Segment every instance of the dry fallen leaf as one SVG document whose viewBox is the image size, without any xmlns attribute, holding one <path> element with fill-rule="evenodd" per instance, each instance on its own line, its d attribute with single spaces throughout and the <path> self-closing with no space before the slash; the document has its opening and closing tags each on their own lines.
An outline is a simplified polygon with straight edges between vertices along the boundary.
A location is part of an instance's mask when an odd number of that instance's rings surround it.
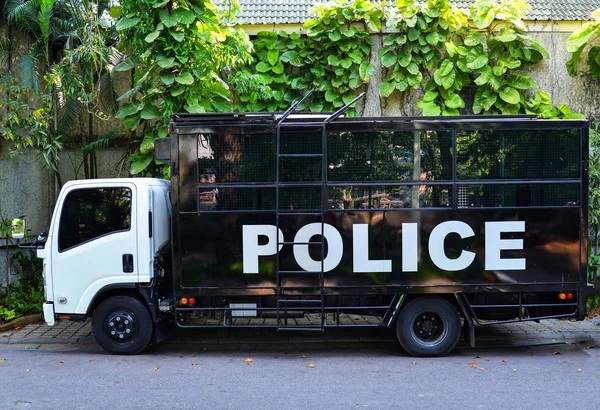
<svg viewBox="0 0 600 410">
<path fill-rule="evenodd" d="M 508 362 L 506 360 L 502 360 L 502 363 L 506 364 Z"/>
<path fill-rule="evenodd" d="M 313 364 L 309 364 L 305 367 L 310 368 L 315 368 L 315 365 Z"/>
<path fill-rule="evenodd" d="M 14 328 L 14 330 L 18 330 L 22 329 L 22 326 L 18 326 Z"/>
<path fill-rule="evenodd" d="M 485 371 L 485 368 L 481 367 L 480 366 L 479 370 L 484 371 Z"/>
<path fill-rule="evenodd" d="M 159 367 L 155 367 L 154 369 L 153 367 L 153 371 L 158 371 L 159 369 Z"/>
<path fill-rule="evenodd" d="M 0 358 L 0 362 L 4 362 L 5 360 L 5 358 Z"/>
<path fill-rule="evenodd" d="M 30 372 L 30 369 L 26 369 L 26 372 Z"/>
<path fill-rule="evenodd" d="M 96 360 L 91 359 L 93 360 L 89 360 L 90 363 L 94 362 Z"/>
<path fill-rule="evenodd" d="M 59 360 L 58 363 L 64 363 L 64 360 Z"/>
<path fill-rule="evenodd" d="M 252 363 L 255 361 L 253 360 L 254 359 L 248 358 L 243 361 L 246 363 Z"/>
<path fill-rule="evenodd" d="M 418 363 L 415 361 L 413 361 L 412 364 L 415 365 Z"/>
<path fill-rule="evenodd" d="M 477 366 L 475 362 L 472 362 L 468 364 L 471 368 L 477 368 Z"/>
<path fill-rule="evenodd" d="M 557 355 L 561 355 L 561 353 L 557 351 L 556 351 L 552 353 L 553 356 Z"/>
<path fill-rule="evenodd" d="M 194 366 L 198 365 L 198 363 L 193 363 L 190 365 Z"/>
<path fill-rule="evenodd" d="M 590 349 L 594 349 L 595 347 L 592 345 L 589 346 L 588 347 L 587 345 L 586 350 Z"/>
</svg>

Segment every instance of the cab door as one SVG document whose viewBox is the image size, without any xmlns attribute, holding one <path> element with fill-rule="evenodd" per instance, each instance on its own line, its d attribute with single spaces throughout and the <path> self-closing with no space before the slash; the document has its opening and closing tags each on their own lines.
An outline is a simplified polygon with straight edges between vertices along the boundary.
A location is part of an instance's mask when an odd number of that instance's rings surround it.
<svg viewBox="0 0 600 410">
<path fill-rule="evenodd" d="M 136 186 L 131 183 L 105 184 L 99 187 L 88 184 L 74 185 L 62 192 L 58 202 L 63 204 L 58 218 L 59 223 L 54 225 L 51 250 L 53 297 L 55 313 L 76 314 L 85 314 L 93 298 L 100 289 L 107 286 L 126 283 L 138 283 L 138 259 L 136 198 L 137 194 Z"/>
</svg>

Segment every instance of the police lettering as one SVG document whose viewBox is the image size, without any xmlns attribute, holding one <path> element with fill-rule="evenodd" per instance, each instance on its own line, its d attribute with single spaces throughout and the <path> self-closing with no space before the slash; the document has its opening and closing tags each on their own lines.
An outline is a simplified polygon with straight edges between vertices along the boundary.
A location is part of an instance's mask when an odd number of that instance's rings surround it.
<svg viewBox="0 0 600 410">
<path fill-rule="evenodd" d="M 523 239 L 501 239 L 502 233 L 512 233 L 525 232 L 525 221 L 502 221 L 500 222 L 485 222 L 485 270 L 525 270 L 526 258 L 502 258 L 501 250 L 523 250 Z M 307 271 L 319 271 L 321 267 L 321 260 L 315 260 L 310 256 L 307 243 L 315 236 L 323 234 L 329 249 L 322 264 L 325 272 L 335 269 L 343 258 L 343 239 L 337 229 L 329 224 L 312 223 L 304 226 L 296 233 L 294 241 L 302 244 L 293 245 L 293 253 L 296 261 L 301 268 Z M 445 238 L 452 233 L 464 239 L 475 235 L 473 229 L 463 221 L 446 221 L 434 227 L 429 236 L 428 249 L 431 260 L 439 269 L 447 271 L 458 271 L 468 268 L 473 262 L 476 255 L 472 251 L 463 250 L 455 259 L 447 256 L 444 246 Z M 259 274 L 259 257 L 276 254 L 277 243 L 284 243 L 284 234 L 274 225 L 244 225 L 242 230 L 243 250 L 243 273 L 248 274 Z M 354 273 L 369 272 L 392 272 L 392 261 L 387 259 L 375 260 L 369 259 L 369 224 L 353 224 L 353 269 Z M 418 223 L 403 223 L 401 240 L 402 252 L 402 272 L 417 272 L 419 255 L 418 242 Z M 259 237 L 265 237 L 266 241 L 259 243 Z M 280 244 L 279 250 L 284 246 Z"/>
</svg>

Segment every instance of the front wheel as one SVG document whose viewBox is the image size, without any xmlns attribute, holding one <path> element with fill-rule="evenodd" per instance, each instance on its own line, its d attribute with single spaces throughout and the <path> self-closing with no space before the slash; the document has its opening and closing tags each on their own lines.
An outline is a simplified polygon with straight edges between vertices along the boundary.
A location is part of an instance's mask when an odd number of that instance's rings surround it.
<svg viewBox="0 0 600 410">
<path fill-rule="evenodd" d="M 461 326 L 460 318 L 454 306 L 446 300 L 440 297 L 420 297 L 410 302 L 401 310 L 397 322 L 397 335 L 400 343 L 407 352 L 414 356 L 424 356 L 428 357 L 443 356 L 449 353 L 456 345 L 460 336 Z"/>
<path fill-rule="evenodd" d="M 93 314 L 92 325 L 93 332 L 97 342 L 105 350 L 113 354 L 137 354 L 144 350 L 150 341 L 153 329 L 153 324 L 149 313 L 145 306 L 137 299 L 129 296 L 116 296 L 107 299 L 101 303 Z"/>
</svg>

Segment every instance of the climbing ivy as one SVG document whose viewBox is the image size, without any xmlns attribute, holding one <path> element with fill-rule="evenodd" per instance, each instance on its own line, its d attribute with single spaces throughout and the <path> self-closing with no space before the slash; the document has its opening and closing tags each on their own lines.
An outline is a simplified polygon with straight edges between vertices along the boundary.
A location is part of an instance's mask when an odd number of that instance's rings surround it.
<svg viewBox="0 0 600 410">
<path fill-rule="evenodd" d="M 121 0 L 120 5 L 111 9 L 111 16 L 119 19 L 116 25 L 121 37 L 120 46 L 129 52 L 129 57 L 115 67 L 116 71 L 134 70 L 133 87 L 118 98 L 123 104 L 115 117 L 123 119 L 125 127 L 134 133 L 134 139 L 139 142 L 139 148 L 130 157 L 132 174 L 146 173 L 153 160 L 154 139 L 167 136 L 168 120 L 174 112 L 200 113 L 214 111 L 231 111 L 230 93 L 225 74 L 238 65 L 248 63 L 250 46 L 245 33 L 235 30 L 227 24 L 228 11 L 218 9 L 208 0 Z"/>
<path fill-rule="evenodd" d="M 337 0 L 331 3 L 315 5 L 309 12 L 317 17 L 307 21 L 303 27 L 306 31 L 306 35 L 266 32 L 258 33 L 254 46 L 253 65 L 246 70 L 258 72 L 271 89 L 271 93 L 265 100 L 252 101 L 251 91 L 240 92 L 238 109 L 262 110 L 266 109 L 272 111 L 285 109 L 313 86 L 316 90 L 308 107 L 299 107 L 299 109 L 308 108 L 311 112 L 333 111 L 354 99 L 358 92 L 370 82 L 375 72 L 375 66 L 370 63 L 371 50 L 374 44 L 371 33 L 380 31 L 384 16 L 383 5 L 365 0 Z M 349 114 L 355 113 L 350 109 Z"/>
<path fill-rule="evenodd" d="M 572 55 L 570 60 L 566 64 L 568 73 L 573 77 L 577 74 L 582 55 L 586 48 L 597 41 L 600 37 L 600 8 L 592 14 L 592 21 L 585 24 L 571 35 L 567 42 L 567 49 Z M 588 54 L 589 70 L 595 76 L 600 78 L 600 46 L 596 45 L 589 48 Z"/>
<path fill-rule="evenodd" d="M 530 6 L 525 0 L 477 0 L 467 15 L 446 0 L 397 0 L 395 8 L 384 10 L 385 5 L 364 0 L 337 0 L 331 3 L 317 5 L 309 11 L 318 17 L 303 24 L 307 35 L 266 32 L 259 33 L 254 43 L 253 64 L 245 69 L 260 75 L 267 90 L 262 99 L 254 89 L 239 90 L 239 110 L 261 110 L 278 111 L 286 108 L 309 88 L 318 87 L 308 109 L 315 112 L 333 110 L 352 100 L 358 91 L 367 87 L 376 69 L 370 62 L 373 33 L 381 33 L 381 21 L 386 20 L 386 32 L 378 56 L 383 71 L 379 94 L 383 98 L 412 89 L 423 92 L 417 106 L 425 115 L 457 115 L 471 112 L 475 114 L 535 114 L 544 118 L 581 118 L 564 105 L 553 106 L 548 94 L 538 89 L 538 84 L 525 71 L 549 56 L 539 41 L 525 34 L 524 17 Z"/>
</svg>

